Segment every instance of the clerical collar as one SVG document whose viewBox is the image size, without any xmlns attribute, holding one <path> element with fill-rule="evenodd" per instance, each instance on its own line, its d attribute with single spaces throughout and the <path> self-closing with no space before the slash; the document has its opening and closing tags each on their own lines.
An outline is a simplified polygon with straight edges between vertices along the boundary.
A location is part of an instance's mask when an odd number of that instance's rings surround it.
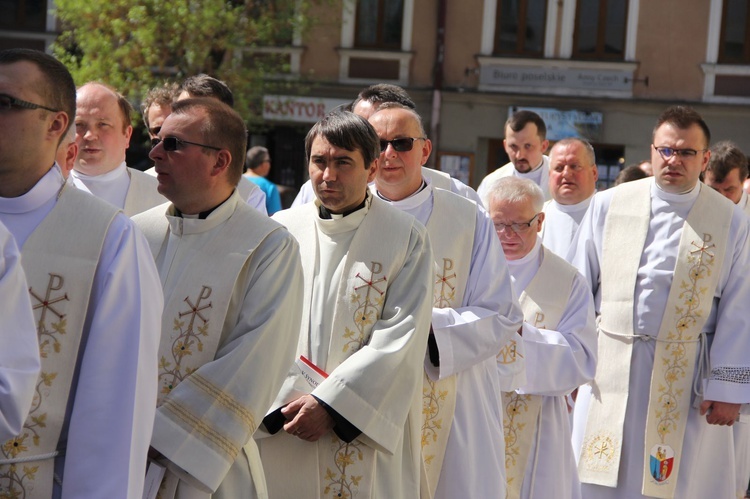
<svg viewBox="0 0 750 499">
<path fill-rule="evenodd" d="M 678 193 L 671 193 L 662 189 L 654 179 L 651 191 L 653 195 L 667 202 L 687 202 L 694 201 L 699 195 L 702 182 L 697 182 L 695 186 L 686 192 Z"/>
<path fill-rule="evenodd" d="M 123 175 L 128 175 L 126 162 L 124 161 L 114 169 L 105 173 L 97 175 L 88 175 L 75 169 L 70 172 L 72 176 L 86 182 L 109 182 Z"/>
<path fill-rule="evenodd" d="M 229 197 L 217 205 L 211 208 L 196 215 L 184 215 L 175 205 L 174 210 L 174 216 L 182 218 L 187 218 L 203 220 L 207 219 L 208 216 L 220 206 L 224 204 L 231 197 L 231 193 Z"/>
<path fill-rule="evenodd" d="M 334 214 L 329 211 L 326 207 L 320 204 L 319 209 L 319 215 L 321 219 L 328 220 L 335 218 L 342 218 L 347 216 L 360 210 L 365 207 L 367 200 L 367 194 L 363 201 L 356 207 L 350 210 L 344 212 L 340 214 Z"/>
<path fill-rule="evenodd" d="M 575 213 L 587 210 L 593 198 L 594 194 L 584 200 L 575 204 L 565 205 L 561 204 L 556 201 L 554 201 L 557 206 L 558 210 L 565 213 Z"/>
<path fill-rule="evenodd" d="M 376 190 L 377 195 L 382 199 L 391 203 L 395 203 L 409 199 L 418 196 L 423 190 L 427 188 L 427 182 L 423 177 L 420 187 L 414 192 L 410 195 L 403 199 L 398 201 L 395 201 L 384 196 L 381 192 Z"/>
</svg>

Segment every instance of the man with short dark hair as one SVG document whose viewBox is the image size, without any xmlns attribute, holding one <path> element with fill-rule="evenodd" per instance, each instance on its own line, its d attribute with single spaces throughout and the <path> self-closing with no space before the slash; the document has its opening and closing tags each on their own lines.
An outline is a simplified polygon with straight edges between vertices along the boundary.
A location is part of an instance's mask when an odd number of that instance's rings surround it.
<svg viewBox="0 0 750 499">
<path fill-rule="evenodd" d="M 166 199 L 156 191 L 156 183 L 153 177 L 126 165 L 125 155 L 129 145 L 132 132 L 131 117 L 132 107 L 125 97 L 110 87 L 97 82 L 89 82 L 80 87 L 77 92 L 77 113 L 75 118 L 76 140 L 78 152 L 71 175 L 74 185 L 78 188 L 94 195 L 121 209 L 127 216 L 131 216 L 166 202 Z"/>
<path fill-rule="evenodd" d="M 562 258 L 567 258 L 570 245 L 595 193 L 598 174 L 593 147 L 585 139 L 567 138 L 559 141 L 553 146 L 549 156 L 549 189 L 552 199 L 545 204 L 544 211 L 547 219 L 544 225 L 542 237 L 545 247 Z"/>
<path fill-rule="evenodd" d="M 156 459 L 168 467 L 163 498 L 195 497 L 199 491 L 217 498 L 253 497 L 263 475 L 252 436 L 278 391 L 291 362 L 301 314 L 302 282 L 298 245 L 283 227 L 249 207 L 235 190 L 244 166 L 246 128 L 239 114 L 216 99 L 197 98 L 175 102 L 156 139 L 149 157 L 155 162 L 160 192 L 172 202 L 168 207 L 160 206 L 133 218 L 148 239 L 163 284 L 165 299 L 159 354 L 159 391 L 152 443 Z"/>
<path fill-rule="evenodd" d="M 258 186 L 264 192 L 266 199 L 266 210 L 270 216 L 281 210 L 281 201 L 279 191 L 276 185 L 266 178 L 270 171 L 271 165 L 271 160 L 269 152 L 265 147 L 259 146 L 251 147 L 247 152 L 245 166 L 246 168 L 245 177 Z"/>
<path fill-rule="evenodd" d="M 377 196 L 402 211 L 412 215 L 427 228 L 433 250 L 433 279 L 436 284 L 433 297 L 428 354 L 424 361 L 422 450 L 426 473 L 426 486 L 430 496 L 439 499 L 462 497 L 505 497 L 505 460 L 502 428 L 502 416 L 497 399 L 501 390 L 523 369 L 523 360 L 512 353 L 521 339 L 517 334 L 523 317 L 511 284 L 507 265 L 491 221 L 484 210 L 475 203 L 452 192 L 434 187 L 423 178 L 422 167 L 432 152 L 432 143 L 427 137 L 420 117 L 415 111 L 395 103 L 385 103 L 369 118 L 380 139 L 381 155 L 374 186 Z"/>
<path fill-rule="evenodd" d="M 750 336 L 741 333 L 750 330 L 750 316 L 745 312 L 750 301 L 750 280 L 746 279 L 750 258 L 748 218 L 733 203 L 698 181 L 710 160 L 710 131 L 701 116 L 689 107 L 675 106 L 662 113 L 653 131 L 651 160 L 655 177 L 623 184 L 595 195 L 571 249 L 572 261 L 587 279 L 594 294 L 599 318 L 599 364 L 593 385 L 580 387 L 575 412 L 574 439 L 580 451 L 579 467 L 583 498 L 613 498 L 670 497 L 685 499 L 713 497 L 735 497 L 735 468 L 731 426 L 737 420 L 741 405 L 750 402 Z"/>
<path fill-rule="evenodd" d="M 550 142 L 546 139 L 546 126 L 543 119 L 537 114 L 531 111 L 522 110 L 515 113 L 505 122 L 503 146 L 509 158 L 510 162 L 487 175 L 482 181 L 477 191 L 481 197 L 485 197 L 486 192 L 495 180 L 511 175 L 523 178 L 528 178 L 541 187 L 547 200 L 551 198 L 549 187 L 549 159 L 545 154 Z"/>
<path fill-rule="evenodd" d="M 0 490 L 19 497 L 33 489 L 35 497 L 73 497 L 82 499 L 112 497 L 138 498 L 142 497 L 146 458 L 153 425 L 158 341 L 154 333 L 161 322 L 162 294 L 158 276 L 144 237 L 119 209 L 67 184 L 55 162 L 56 153 L 75 114 L 76 90 L 72 77 L 63 64 L 45 53 L 24 49 L 0 50 L 0 94 L 7 96 L 9 105 L 0 111 L 0 221 L 10 230 L 22 250 L 23 264 L 36 317 L 42 365 L 35 401 L 20 435 L 0 446 Z"/>
<path fill-rule="evenodd" d="M 141 109 L 143 120 L 150 138 L 152 139 L 157 136 L 165 119 L 171 112 L 171 106 L 177 95 L 178 86 L 174 83 L 166 82 L 161 86 L 152 88 L 147 93 L 141 105 Z"/>
<path fill-rule="evenodd" d="M 721 141 L 711 147 L 711 156 L 705 174 L 704 182 L 709 186 L 742 208 L 744 212 L 750 214 L 750 205 L 747 194 L 743 190 L 743 183 L 748 177 L 748 159 L 736 144 L 730 141 Z"/>
<path fill-rule="evenodd" d="M 258 438 L 269 489 L 269 497 L 288 498 L 354 497 L 364 499 L 413 499 L 420 496 L 420 447 L 422 366 L 429 328 L 430 298 L 432 291 L 432 252 L 425 228 L 412 217 L 394 209 L 368 191 L 368 185 L 378 170 L 378 137 L 366 120 L 349 112 L 333 112 L 310 129 L 305 142 L 310 174 L 317 197 L 316 201 L 278 213 L 275 218 L 285 224 L 305 249 L 303 254 L 305 305 L 297 349 L 298 358 L 264 422 L 265 431 Z"/>
</svg>

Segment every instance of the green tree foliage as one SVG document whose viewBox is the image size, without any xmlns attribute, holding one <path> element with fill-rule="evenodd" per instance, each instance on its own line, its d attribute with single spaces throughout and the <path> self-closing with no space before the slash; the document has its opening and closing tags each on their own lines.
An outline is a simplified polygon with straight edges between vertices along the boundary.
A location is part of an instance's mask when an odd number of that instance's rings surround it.
<svg viewBox="0 0 750 499">
<path fill-rule="evenodd" d="M 225 81 L 235 93 L 236 110 L 252 123 L 257 103 L 268 81 L 265 77 L 287 69 L 288 57 L 277 54 L 252 52 L 244 49 L 291 46 L 294 31 L 306 28 L 308 3 L 304 0 L 112 0 L 105 2 L 87 0 L 56 0 L 57 14 L 62 23 L 63 31 L 54 46 L 55 53 L 69 68 L 78 85 L 94 79 L 110 84 L 137 104 L 148 89 L 160 85 L 165 81 L 180 81 L 188 76 L 205 73 Z"/>
</svg>

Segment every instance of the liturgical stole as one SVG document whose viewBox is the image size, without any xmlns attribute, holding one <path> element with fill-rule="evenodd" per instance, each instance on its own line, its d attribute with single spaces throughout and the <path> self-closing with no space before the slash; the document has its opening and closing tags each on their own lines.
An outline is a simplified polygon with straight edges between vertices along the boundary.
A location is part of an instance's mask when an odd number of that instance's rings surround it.
<svg viewBox="0 0 750 499">
<path fill-rule="evenodd" d="M 683 226 L 666 308 L 657 337 L 635 335 L 633 323 L 634 291 L 641 257 L 649 227 L 651 203 L 651 181 L 639 181 L 620 186 L 613 195 L 605 223 L 601 273 L 602 302 L 599 329 L 598 367 L 593 389 L 600 397 L 592 397 L 579 465 L 580 481 L 611 487 L 617 487 L 630 374 L 633 341 L 639 339 L 656 341 L 645 434 L 643 495 L 664 498 L 674 497 L 692 388 L 696 357 L 702 328 L 710 313 L 725 254 L 733 207 L 710 189 L 703 187 Z"/>
<path fill-rule="evenodd" d="M 330 374 L 342 363 L 370 341 L 371 329 L 380 320 L 390 282 L 403 266 L 408 256 L 407 252 L 413 226 L 413 218 L 384 210 L 386 204 L 368 192 L 368 212 L 357 229 L 345 258 L 343 273 L 338 288 L 326 366 L 317 366 Z M 262 444 L 263 459 L 268 469 L 289 469 L 293 480 L 318 475 L 318 481 L 309 483 L 310 488 L 319 485 L 319 490 L 310 494 L 314 497 L 346 497 L 360 499 L 370 499 L 375 473 L 375 449 L 364 442 L 366 436 L 362 435 L 348 444 L 331 432 L 312 444 L 281 432 Z M 296 354 L 310 357 L 309 330 L 313 285 L 319 253 L 316 223 L 319 201 L 305 205 L 306 211 L 294 218 L 284 218 L 283 222 L 300 243 L 305 284 L 302 326 Z M 283 387 L 280 395 L 285 403 L 299 396 L 300 390 L 310 393 L 312 389 L 294 366 Z M 295 459 L 295 456 L 306 456 L 310 445 L 317 446 L 317 459 Z"/>
<path fill-rule="evenodd" d="M 161 204 L 165 204 L 169 201 L 160 194 L 157 189 L 158 182 L 155 177 L 128 167 L 127 170 L 130 181 L 127 193 L 125 199 L 123 211 L 128 216 L 133 216 Z"/>
<path fill-rule="evenodd" d="M 435 278 L 433 308 L 456 308 L 461 306 L 469 275 L 475 228 L 477 204 L 447 190 L 433 189 L 433 209 L 426 226 L 433 249 Z M 430 494 L 434 494 L 437 487 L 455 410 L 457 378 L 456 374 L 434 382 L 425 373 L 423 387 L 422 453 Z"/>
<path fill-rule="evenodd" d="M 537 328 L 555 330 L 558 325 L 567 306 L 577 270 L 564 260 L 542 246 L 543 260 L 537 272 L 519 299 L 524 315 L 525 321 Z M 530 451 L 536 434 L 543 399 L 542 395 L 520 394 L 513 392 L 502 392 L 503 422 L 505 442 L 507 493 L 507 499 L 515 499 L 519 498 Z"/>
<path fill-rule="evenodd" d="M 233 462 L 247 441 L 246 450 L 252 458 L 258 452 L 251 437 L 257 427 L 256 415 L 238 402 L 233 395 L 224 391 L 218 380 L 208 379 L 197 372 L 201 366 L 214 360 L 221 341 L 226 317 L 235 290 L 237 278 L 255 250 L 270 233 L 280 227 L 269 220 L 263 224 L 242 214 L 249 209 L 241 199 L 228 201 L 238 203 L 236 211 L 218 227 L 208 230 L 215 235 L 204 246 L 187 248 L 188 254 L 179 257 L 191 262 L 179 278 L 171 296 L 166 296 L 159 350 L 159 388 L 157 406 L 162 414 L 180 426 L 188 425 L 204 428 L 199 434 L 204 443 L 229 462 Z M 145 234 L 155 258 L 166 249 L 170 226 L 168 218 L 161 209 L 148 211 L 138 219 L 139 226 Z M 220 420 L 206 417 L 218 399 L 224 409 Z M 251 471 L 254 478 L 259 471 L 262 478 L 262 468 L 254 469 L 259 464 L 250 458 Z M 172 392 L 181 382 L 185 383 L 178 394 Z M 255 482 L 264 488 L 264 482 Z M 160 497 L 169 497 L 168 492 Z M 200 264 L 210 261 L 210 265 Z"/>
<path fill-rule="evenodd" d="M 29 499 L 49 499 L 52 495 L 55 457 L 70 396 L 71 388 L 81 343 L 85 343 L 83 328 L 94 278 L 107 231 L 118 210 L 94 197 L 76 189 L 63 187 L 56 205 L 33 232 L 22 248 L 22 260 L 36 319 L 42 365 L 30 413 L 20 435 L 4 444 L 0 450 L 0 492 L 12 497 L 23 497 Z"/>
</svg>

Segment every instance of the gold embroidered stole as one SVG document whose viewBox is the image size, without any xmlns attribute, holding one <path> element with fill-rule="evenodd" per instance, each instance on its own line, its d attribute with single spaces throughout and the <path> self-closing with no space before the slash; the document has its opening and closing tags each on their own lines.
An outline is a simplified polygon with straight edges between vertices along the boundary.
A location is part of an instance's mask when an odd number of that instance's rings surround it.
<svg viewBox="0 0 750 499">
<path fill-rule="evenodd" d="M 432 245 L 435 262 L 434 299 L 433 307 L 438 308 L 455 308 L 461 306 L 468 279 L 474 238 L 477 205 L 460 196 L 445 190 L 433 189 L 433 209 L 426 226 Z M 438 484 L 454 414 L 456 401 L 457 374 L 433 382 L 425 373 L 423 383 L 422 455 L 430 494 L 434 494 Z"/>
<path fill-rule="evenodd" d="M 657 338 L 652 377 L 647 422 L 644 470 L 644 494 L 659 497 L 673 497 L 689 405 L 699 336 L 710 311 L 725 252 L 732 207 L 709 189 L 703 187 L 683 226 L 674 273 L 666 307 Z M 651 182 L 646 180 L 619 186 L 612 199 L 606 220 L 601 272 L 602 301 L 598 356 L 609 361 L 598 365 L 590 407 L 579 467 L 581 482 L 616 487 L 622 447 L 622 438 L 629 383 L 634 330 L 633 323 L 633 303 L 637 274 L 650 220 Z M 660 467 L 659 473 L 651 479 L 650 463 L 652 450 Z"/>
<path fill-rule="evenodd" d="M 47 499 L 52 496 L 55 454 L 63 425 L 79 351 L 90 295 L 101 251 L 108 228 L 118 209 L 84 192 L 69 187 L 64 188 L 56 205 L 35 230 L 22 248 L 22 261 L 29 286 L 38 332 L 42 367 L 31 409 L 21 434 L 3 444 L 0 462 L 9 463 L 0 465 L 0 496 Z"/>
<path fill-rule="evenodd" d="M 564 260 L 542 246 L 543 260 L 537 272 L 519 299 L 526 322 L 538 328 L 556 329 L 567 306 L 577 270 Z M 536 433 L 543 399 L 542 395 L 521 394 L 514 392 L 502 392 L 502 398 L 504 435 L 505 439 L 505 456 L 507 488 L 507 499 L 519 499 L 526 467 L 533 442 Z"/>
<path fill-rule="evenodd" d="M 127 171 L 130 179 L 130 183 L 126 194 L 123 211 L 129 217 L 140 213 L 154 207 L 169 202 L 157 191 L 158 181 L 155 177 L 135 169 L 128 167 Z"/>
<path fill-rule="evenodd" d="M 207 230 L 211 235 L 204 245 L 190 244 L 190 235 L 186 235 L 181 260 L 189 262 L 175 284 L 168 287 L 175 291 L 166 296 L 159 350 L 159 390 L 157 404 L 160 413 L 182 427 L 202 427 L 202 431 L 196 433 L 206 445 L 230 462 L 235 460 L 246 439 L 255 431 L 258 423 L 254 414 L 231 394 L 224 390 L 219 379 L 211 379 L 197 372 L 203 365 L 214 360 L 221 341 L 228 311 L 233 299 L 237 280 L 244 266 L 258 246 L 278 225 L 265 218 L 258 220 L 247 205 L 235 194 L 227 202 L 234 206 L 232 213 L 215 227 Z M 135 219 L 144 233 L 155 256 L 167 249 L 169 223 L 161 208 L 148 211 Z M 209 418 L 210 407 L 223 407 L 221 418 Z M 167 269 L 174 263 L 170 260 L 163 264 Z M 218 210 L 232 208 L 223 205 Z M 167 271 L 160 267 L 160 274 Z M 180 385 L 179 393 L 174 391 Z"/>
<path fill-rule="evenodd" d="M 368 194 L 369 209 L 351 242 L 338 288 L 326 366 L 319 366 L 330 374 L 342 363 L 369 342 L 372 328 L 380 318 L 388 288 L 392 279 L 405 264 L 414 218 L 394 210 L 372 194 Z M 261 442 L 261 454 L 271 475 L 278 465 L 292 470 L 299 480 L 306 480 L 306 487 L 320 487 L 312 496 L 318 497 L 370 499 L 375 475 L 375 449 L 358 438 L 347 444 L 331 432 L 313 444 L 282 434 Z M 310 309 L 312 301 L 312 290 L 319 251 L 315 220 L 318 216 L 318 201 L 294 210 L 293 217 L 277 217 L 300 242 L 305 283 L 302 327 L 297 353 L 310 356 L 309 335 Z M 317 462 L 310 458 L 310 445 L 316 445 Z M 309 474 L 317 474 L 318 483 L 309 481 Z"/>
</svg>

